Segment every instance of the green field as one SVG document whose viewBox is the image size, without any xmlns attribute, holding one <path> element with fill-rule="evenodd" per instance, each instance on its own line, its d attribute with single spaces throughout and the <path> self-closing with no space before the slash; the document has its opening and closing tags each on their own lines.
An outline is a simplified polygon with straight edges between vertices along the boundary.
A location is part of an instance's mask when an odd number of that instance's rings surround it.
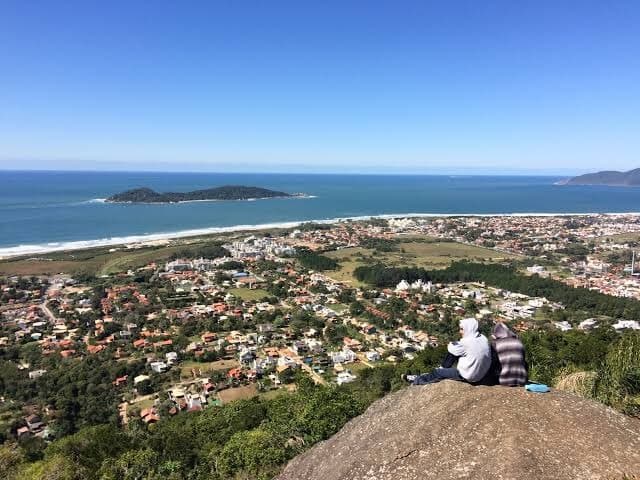
<svg viewBox="0 0 640 480">
<path fill-rule="evenodd" d="M 263 289 L 236 288 L 231 288 L 227 292 L 243 300 L 250 301 L 256 301 L 260 300 L 265 297 L 270 295 L 269 292 Z"/>
<path fill-rule="evenodd" d="M 248 399 L 256 396 L 259 394 L 257 388 L 255 384 L 249 384 L 251 385 L 242 386 L 219 391 L 218 396 L 222 403 L 226 404 L 233 401 L 243 399 Z"/>
<path fill-rule="evenodd" d="M 240 237 L 248 232 L 239 231 L 205 236 L 191 237 L 169 240 L 167 245 L 149 246 L 133 249 L 128 249 L 122 245 L 47 253 L 0 260 L 0 275 L 50 275 L 59 273 L 97 275 L 116 273 L 144 266 L 153 261 L 165 261 L 173 254 L 181 250 L 186 246 L 195 247 L 215 241 L 226 241 Z M 277 229 L 267 229 L 258 233 L 271 233 L 275 235 L 283 230 Z M 114 252 L 108 251 L 115 248 L 119 250 Z"/>
<path fill-rule="evenodd" d="M 636 233 L 630 232 L 632 233 L 625 233 L 607 236 L 598 237 L 596 240 L 601 243 L 607 242 L 609 241 L 618 243 L 623 242 L 621 243 L 630 242 L 640 242 L 640 232 L 634 232 Z"/>
<path fill-rule="evenodd" d="M 361 362 L 356 362 L 354 363 L 345 364 L 344 366 L 346 370 L 347 369 L 351 371 L 354 375 L 358 376 L 359 372 L 370 368 L 372 368 L 367 365 Z"/>
<path fill-rule="evenodd" d="M 48 275 L 60 273 L 75 274 L 102 275 L 121 272 L 144 266 L 153 261 L 162 261 L 167 259 L 174 253 L 182 249 L 182 245 L 161 247 L 150 247 L 131 250 L 126 249 L 113 252 L 109 252 L 108 248 L 93 249 L 63 252 L 57 252 L 35 256 L 28 258 L 19 258 L 0 261 L 0 274 L 11 275 Z"/>
<path fill-rule="evenodd" d="M 336 304 L 331 304 L 325 305 L 329 308 L 337 313 L 340 313 L 348 309 L 349 308 L 347 305 L 340 303 Z"/>
<path fill-rule="evenodd" d="M 460 260 L 470 260 L 482 262 L 487 261 L 499 261 L 518 257 L 514 255 L 486 248 L 454 242 L 438 242 L 423 236 L 423 241 L 405 241 L 398 244 L 397 250 L 390 252 L 375 252 L 374 250 L 358 247 L 343 249 L 328 253 L 325 255 L 340 261 L 341 267 L 337 270 L 326 274 L 338 281 L 348 282 L 354 286 L 361 287 L 362 283 L 353 278 L 353 272 L 358 266 L 369 263 L 381 262 L 389 266 L 418 266 L 430 269 L 445 268 L 455 261 Z"/>
<path fill-rule="evenodd" d="M 287 394 L 288 392 L 289 391 L 284 388 L 281 388 L 277 389 L 271 390 L 261 393 L 260 392 L 260 397 L 264 399 L 265 400 L 271 400 L 280 396 L 284 394 Z"/>
</svg>

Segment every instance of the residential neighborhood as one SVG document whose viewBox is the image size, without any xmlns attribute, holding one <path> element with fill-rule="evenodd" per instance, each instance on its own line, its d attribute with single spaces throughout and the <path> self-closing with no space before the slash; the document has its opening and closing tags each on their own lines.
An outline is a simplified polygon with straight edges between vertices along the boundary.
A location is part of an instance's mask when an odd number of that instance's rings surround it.
<svg viewBox="0 0 640 480">
<path fill-rule="evenodd" d="M 457 319 L 473 316 L 485 322 L 508 321 L 516 332 L 547 328 L 588 332 L 606 324 L 618 331 L 640 329 L 637 320 L 625 318 L 564 319 L 564 304 L 475 282 L 442 283 L 403 279 L 391 288 L 368 287 L 342 275 L 341 267 L 326 270 L 310 268 L 317 259 L 367 262 L 368 252 L 378 251 L 382 255 L 410 255 L 415 248 L 473 248 L 477 255 L 506 255 L 509 260 L 533 257 L 537 263 L 521 263 L 522 274 L 548 278 L 618 296 L 639 298 L 640 282 L 624 262 L 613 265 L 606 261 L 608 252 L 631 251 L 635 245 L 615 237 L 640 231 L 640 224 L 629 216 L 595 216 L 585 217 L 501 217 L 411 218 L 310 225 L 277 234 L 239 236 L 219 247 L 221 255 L 210 258 L 201 255 L 181 256 L 86 281 L 68 274 L 30 277 L 17 276 L 0 279 L 2 295 L 0 341 L 2 348 L 29 348 L 29 356 L 19 355 L 11 365 L 33 382 L 46 382 L 56 367 L 91 358 L 113 362 L 113 376 L 108 381 L 109 394 L 119 398 L 118 419 L 122 425 L 135 421 L 155 424 L 170 416 L 213 408 L 238 399 L 290 391 L 302 375 L 321 385 L 345 385 L 357 379 L 363 370 L 413 359 L 418 352 L 439 347 L 456 331 Z M 48 422 L 56 423 L 56 409 L 26 401 L 14 423 L 15 435 L 49 437 Z M 11 399 L 0 399 L 7 407 Z"/>
</svg>

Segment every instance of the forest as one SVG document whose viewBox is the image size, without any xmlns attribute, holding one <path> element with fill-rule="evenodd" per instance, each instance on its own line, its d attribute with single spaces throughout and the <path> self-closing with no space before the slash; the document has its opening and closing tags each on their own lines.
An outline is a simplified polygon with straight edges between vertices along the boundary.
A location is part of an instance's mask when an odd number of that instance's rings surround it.
<svg viewBox="0 0 640 480">
<path fill-rule="evenodd" d="M 382 264 L 360 266 L 355 269 L 354 276 L 361 281 L 377 287 L 393 287 L 403 279 L 412 282 L 419 279 L 436 283 L 469 282 L 481 282 L 494 287 L 528 295 L 534 297 L 544 297 L 551 301 L 562 303 L 568 310 L 588 311 L 592 314 L 626 318 L 640 318 L 640 301 L 630 298 L 616 297 L 584 288 L 575 288 L 553 279 L 519 273 L 514 266 L 459 261 L 453 263 L 447 268 L 439 270 L 428 270 L 417 267 L 388 267 Z"/>
</svg>

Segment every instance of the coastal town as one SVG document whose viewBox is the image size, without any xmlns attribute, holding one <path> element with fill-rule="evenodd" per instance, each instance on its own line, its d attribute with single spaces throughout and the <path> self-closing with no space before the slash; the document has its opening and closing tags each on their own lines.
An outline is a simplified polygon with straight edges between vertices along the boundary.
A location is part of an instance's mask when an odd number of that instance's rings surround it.
<svg viewBox="0 0 640 480">
<path fill-rule="evenodd" d="M 517 332 L 546 330 L 590 332 L 603 325 L 620 332 L 640 329 L 637 319 L 596 315 L 566 315 L 564 302 L 501 288 L 478 281 L 445 282 L 419 278 L 401 278 L 391 286 L 368 285 L 353 274 L 359 266 L 378 264 L 444 269 L 454 262 L 466 261 L 484 264 L 510 264 L 518 274 L 547 279 L 617 297 L 640 299 L 640 272 L 634 253 L 640 239 L 640 217 L 632 215 L 583 215 L 569 216 L 425 217 L 374 219 L 321 224 L 309 223 L 280 231 L 240 233 L 217 240 L 206 240 L 205 247 L 174 252 L 171 257 L 92 276 L 63 273 L 44 275 L 5 275 L 0 278 L 0 347 L 3 351 L 4 395 L 0 400 L 6 437 L 51 439 L 64 432 L 60 419 L 68 406 L 54 403 L 45 393 L 59 388 L 59 372 L 85 361 L 110 362 L 109 379 L 95 395 L 117 399 L 117 421 L 121 425 L 137 422 L 148 425 L 181 414 L 215 408 L 235 400 L 257 396 L 273 397 L 296 388 L 301 377 L 320 385 L 346 385 L 358 379 L 366 370 L 413 359 L 419 352 L 438 348 L 456 333 L 458 320 L 471 315 L 489 324 L 504 320 Z M 145 245 L 133 245 L 122 247 L 136 252 Z M 26 387 L 34 396 L 24 396 Z"/>
</svg>

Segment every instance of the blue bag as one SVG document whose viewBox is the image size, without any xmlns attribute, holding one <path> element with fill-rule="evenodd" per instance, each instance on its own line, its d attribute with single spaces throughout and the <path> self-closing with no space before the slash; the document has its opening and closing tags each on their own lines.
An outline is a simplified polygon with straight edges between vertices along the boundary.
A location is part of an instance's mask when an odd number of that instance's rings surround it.
<svg viewBox="0 0 640 480">
<path fill-rule="evenodd" d="M 525 389 L 530 392 L 537 393 L 546 393 L 550 391 L 550 389 L 547 385 L 543 384 L 530 383 L 530 384 L 525 385 Z"/>
</svg>

